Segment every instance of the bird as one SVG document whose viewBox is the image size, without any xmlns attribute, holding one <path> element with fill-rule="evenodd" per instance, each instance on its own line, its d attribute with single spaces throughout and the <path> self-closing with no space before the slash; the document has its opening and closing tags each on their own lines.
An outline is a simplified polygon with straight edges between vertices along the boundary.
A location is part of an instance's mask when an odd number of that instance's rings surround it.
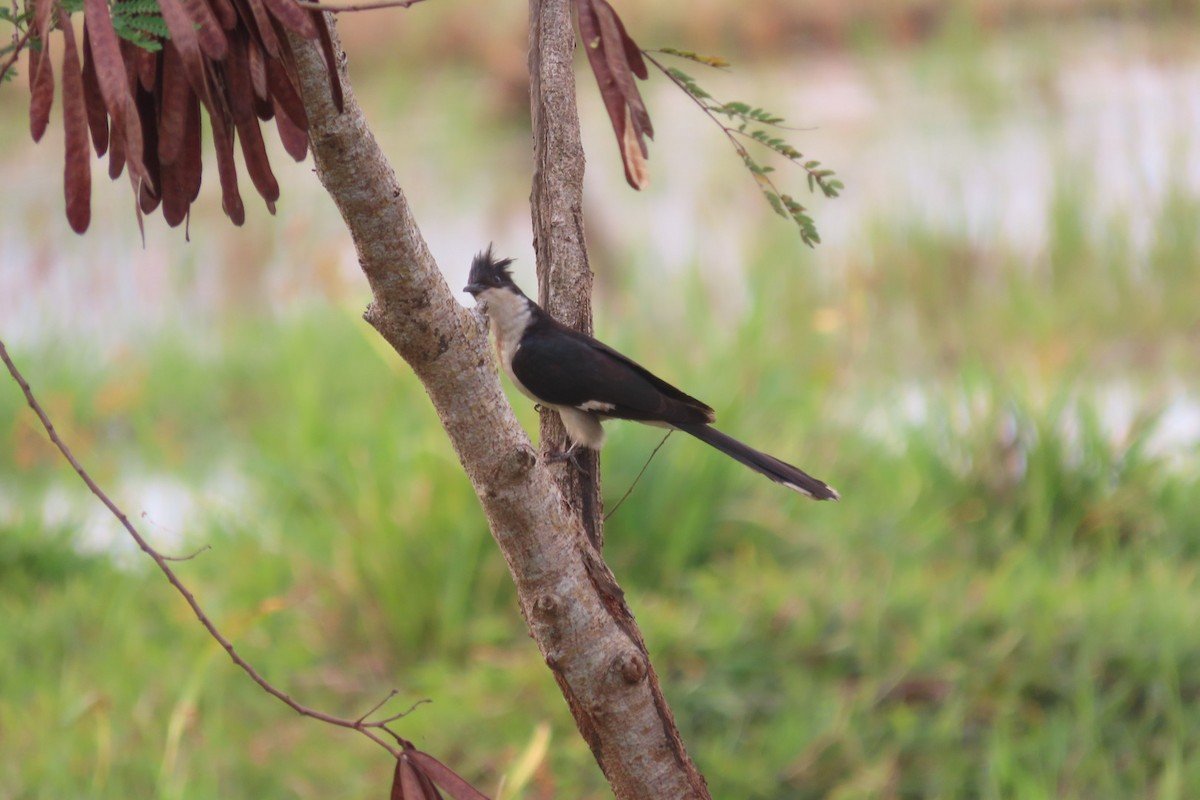
<svg viewBox="0 0 1200 800">
<path fill-rule="evenodd" d="M 570 459 L 578 447 L 600 450 L 606 435 L 601 423 L 612 418 L 683 431 L 777 483 L 815 500 L 839 500 L 840 494 L 829 485 L 794 466 L 739 441 L 713 427 L 715 412 L 711 407 L 671 385 L 631 359 L 593 337 L 563 325 L 522 292 L 510 276 L 511 259 L 497 260 L 491 246 L 474 257 L 464 292 L 473 296 L 486 314 L 502 368 L 516 388 L 539 405 L 558 412 L 571 443 L 567 450 L 549 455 L 551 460 Z"/>
</svg>

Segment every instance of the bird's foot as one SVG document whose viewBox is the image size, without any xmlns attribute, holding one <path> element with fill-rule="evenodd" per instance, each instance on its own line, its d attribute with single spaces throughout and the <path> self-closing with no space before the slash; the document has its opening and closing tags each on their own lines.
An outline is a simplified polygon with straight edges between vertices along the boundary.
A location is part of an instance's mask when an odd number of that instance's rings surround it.
<svg viewBox="0 0 1200 800">
<path fill-rule="evenodd" d="M 556 463 L 569 462 L 583 475 L 590 477 L 590 472 L 584 467 L 579 459 L 579 447 L 573 446 L 566 450 L 555 452 L 549 452 L 545 454 L 544 458 L 547 463 Z"/>
</svg>

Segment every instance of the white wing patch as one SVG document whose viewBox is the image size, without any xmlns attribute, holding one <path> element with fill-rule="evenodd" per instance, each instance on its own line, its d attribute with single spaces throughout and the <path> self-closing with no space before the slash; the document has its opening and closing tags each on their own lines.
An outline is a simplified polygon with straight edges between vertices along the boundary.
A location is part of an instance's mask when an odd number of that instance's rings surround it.
<svg viewBox="0 0 1200 800">
<path fill-rule="evenodd" d="M 615 405 L 607 402 L 591 400 L 581 404 L 576 407 L 583 411 L 594 412 L 607 412 L 615 409 Z"/>
</svg>

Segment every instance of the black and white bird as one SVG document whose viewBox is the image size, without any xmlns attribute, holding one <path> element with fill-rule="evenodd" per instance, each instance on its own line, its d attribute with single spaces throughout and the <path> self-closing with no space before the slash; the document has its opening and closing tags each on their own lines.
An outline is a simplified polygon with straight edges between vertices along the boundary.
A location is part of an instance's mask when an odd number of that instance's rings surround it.
<svg viewBox="0 0 1200 800">
<path fill-rule="evenodd" d="M 713 409 L 659 378 L 640 365 L 601 342 L 559 323 L 519 289 L 508 270 L 512 259 L 496 260 L 490 248 L 474 258 L 465 290 L 483 304 L 503 369 L 519 391 L 539 404 L 554 409 L 560 416 L 572 444 L 564 457 L 579 446 L 599 450 L 604 440 L 603 420 L 624 419 L 686 432 L 770 479 L 817 500 L 839 500 L 837 490 L 789 464 L 738 441 L 711 426 L 716 417 Z"/>
</svg>

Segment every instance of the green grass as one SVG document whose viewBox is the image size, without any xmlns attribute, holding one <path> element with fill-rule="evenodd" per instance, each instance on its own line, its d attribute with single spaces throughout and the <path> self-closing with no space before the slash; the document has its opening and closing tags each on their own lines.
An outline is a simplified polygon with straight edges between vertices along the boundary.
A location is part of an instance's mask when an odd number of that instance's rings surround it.
<svg viewBox="0 0 1200 800">
<path fill-rule="evenodd" d="M 839 287 L 818 284 L 809 270 L 756 274 L 745 319 L 708 337 L 699 357 L 645 359 L 720 408 L 725 428 L 807 466 L 843 490 L 843 503 L 814 505 L 786 493 L 682 436 L 673 437 L 609 527 L 607 553 L 639 617 L 684 736 L 718 797 L 1181 797 L 1200 781 L 1200 655 L 1195 446 L 1169 460 L 1146 446 L 1160 422 L 1152 402 L 1124 436 L 1102 424 L 1099 394 L 1113 373 L 1153 387 L 1187 330 L 1169 291 L 1110 262 L 1130 305 L 1162 310 L 1135 333 L 1162 358 L 1120 363 L 1129 329 L 1112 329 L 1100 286 L 1083 272 L 1102 246 L 1077 228 L 1069 195 L 1056 205 L 1049 262 L 982 291 L 975 257 L 947 237 L 881 229 L 894 269 Z M 319 308 L 282 321 L 225 323 L 201 353 L 182 337 L 163 337 L 102 370 L 50 348 L 15 354 L 82 460 L 107 483 L 150 474 L 197 486 L 222 468 L 238 475 L 237 488 L 202 505 L 170 549 L 212 548 L 177 566 L 212 615 L 263 673 L 308 704 L 352 717 L 397 687 L 396 708 L 431 697 L 398 727 L 489 790 L 520 759 L 540 723 L 550 724 L 551 748 L 522 797 L 605 797 L 605 787 L 524 630 L 507 574 L 472 494 L 416 381 L 353 314 Z M 0 476 L 5 487 L 0 562 L 0 722 L 0 797 L 378 797 L 389 777 L 385 758 L 364 740 L 297 718 L 238 673 L 144 560 L 79 550 L 77 525 L 95 506 L 41 439 L 12 384 L 0 394 Z M 658 438 L 652 430 L 616 426 L 604 459 L 606 496 L 621 494 Z M 631 300 L 599 321 L 633 352 L 643 340 L 683 353 L 693 332 L 628 327 L 655 317 Z M 1164 208 L 1160 278 L 1189 286 L 1194 273 L 1166 266 L 1197 258 L 1197 239 L 1177 230 L 1192 199 L 1176 197 Z M 871 307 L 869 347 L 854 351 L 851 336 L 814 333 L 813 319 L 861 301 Z M 1040 348 L 1057 340 L 1118 354 L 1093 368 L 1057 355 L 1053 371 Z M 65 491 L 69 519 L 47 529 L 37 499 Z M 924 412 L 905 417 L 894 397 L 918 384 Z M 137 485 L 116 497 L 138 519 Z M 703 288 L 684 282 L 680 297 L 701 304 Z M 620 296 L 639 296 L 631 274 Z"/>
<path fill-rule="evenodd" d="M 1172 443 L 1162 413 L 1172 392 L 1195 400 L 1195 298 L 1200 296 L 1199 199 L 1181 184 L 1141 210 L 1152 233 L 1146 251 L 1135 250 L 1134 220 L 1098 211 L 1088 176 L 1063 153 L 1048 214 L 1046 251 L 1032 259 L 999 243 L 913 222 L 901 209 L 884 209 L 863 230 L 864 251 L 823 272 L 764 206 L 744 250 L 752 275 L 741 315 L 731 318 L 713 276 L 663 277 L 641 242 L 604 243 L 625 272 L 600 274 L 598 332 L 719 410 L 722 427 L 833 482 L 845 501 L 818 505 L 790 495 L 680 433 L 672 437 L 608 528 L 606 554 L 636 611 L 684 738 L 718 798 L 1188 798 L 1200 779 L 1200 524 L 1195 513 L 1200 457 L 1196 442 Z M 506 568 L 420 385 L 356 314 L 317 304 L 290 316 L 217 319 L 203 340 L 167 330 L 105 362 L 70 344 L 19 348 L 14 354 L 75 452 L 155 542 L 174 555 L 210 548 L 175 565 L 214 619 L 267 677 L 308 705 L 353 718 L 397 688 L 391 711 L 431 698 L 396 727 L 489 791 L 530 752 L 540 725 L 549 725 L 550 745 L 519 797 L 602 798 L 608 790 L 524 628 Z M 0 387 L 0 798 L 383 797 L 391 773 L 383 753 L 362 738 L 297 717 L 238 673 L 144 558 L 124 546 L 96 553 L 83 532 L 120 533 L 48 445 L 11 381 Z M 931 84 L 949 81 L 972 96 L 982 124 L 1014 101 L 1007 84 L 977 69 L 943 69 L 969 60 L 978 39 L 968 27 L 951 29 L 916 69 Z M 614 423 L 603 459 L 608 503 L 630 485 L 661 433 Z M 140 518 L 149 478 L 189 487 L 199 504 L 177 531 Z M 1119 391 L 1132 397 L 1129 425 L 1111 423 L 1108 401 Z M 519 415 L 534 430 L 531 404 L 514 396 Z M 434 123 L 415 136 L 442 137 Z"/>
</svg>

